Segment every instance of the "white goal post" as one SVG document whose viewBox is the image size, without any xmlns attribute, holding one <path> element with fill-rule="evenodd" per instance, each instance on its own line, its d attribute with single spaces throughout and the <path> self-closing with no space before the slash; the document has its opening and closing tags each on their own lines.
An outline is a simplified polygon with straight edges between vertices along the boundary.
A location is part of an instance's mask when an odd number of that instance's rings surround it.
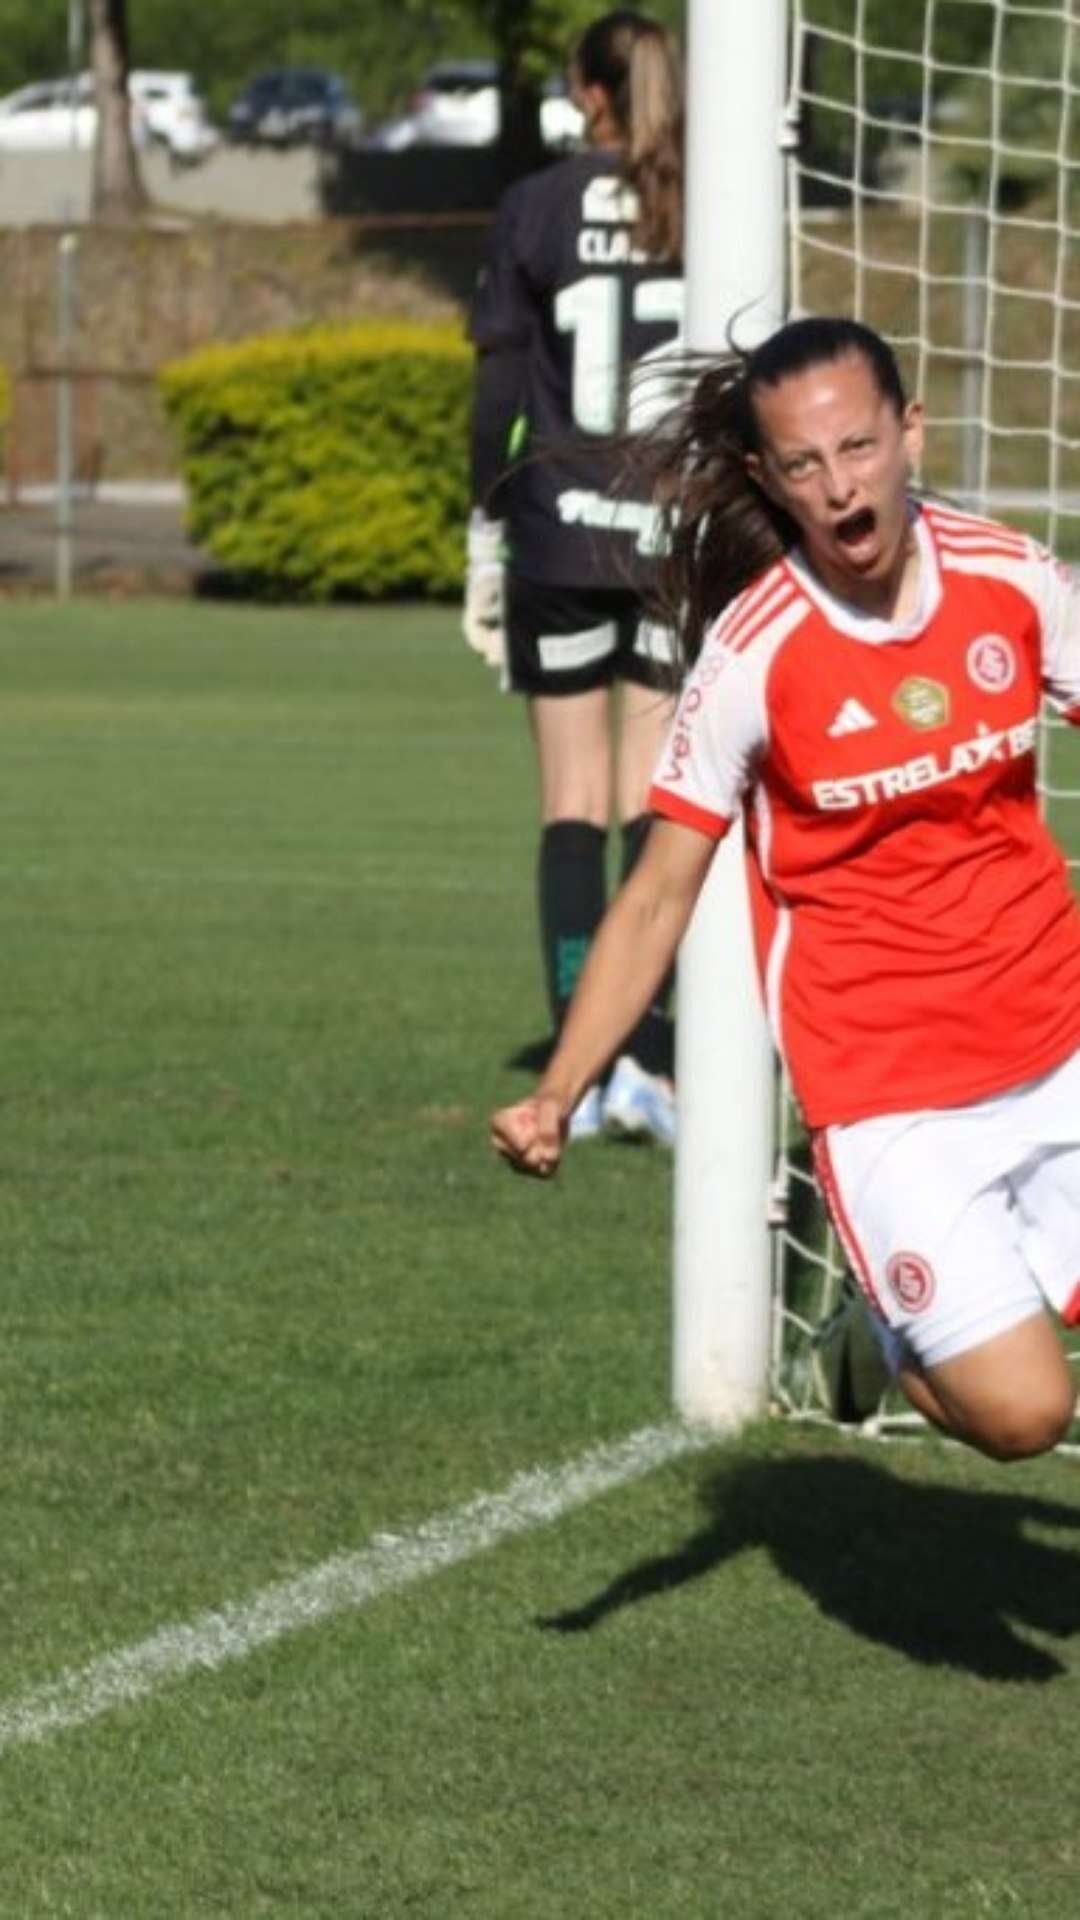
<svg viewBox="0 0 1080 1920">
<path fill-rule="evenodd" d="M 673 1397 L 682 1417 L 723 1429 L 764 1411 L 768 1389 L 770 1341 L 769 1242 L 765 1205 L 772 1151 L 772 1062 L 753 966 L 741 833 L 734 830 L 720 847 L 680 954 L 676 1057 L 679 1110 L 675 1189 Z M 783 159 L 780 140 L 786 70 L 786 0 L 689 0 L 687 27 L 687 346 L 691 351 L 724 352 L 736 321 L 741 344 L 752 344 L 774 330 L 784 315 Z"/>
<path fill-rule="evenodd" d="M 927 404 L 926 487 L 1025 528 L 1075 564 L 1080 554 L 1080 0 L 787 0 L 687 0 L 687 344 L 709 352 L 753 344 L 789 313 L 840 312 L 865 320 L 894 344 L 908 388 Z M 819 1333 L 846 1300 L 844 1269 L 817 1202 L 799 1121 L 782 1089 L 772 1118 L 774 1077 L 752 968 L 740 848 L 732 837 L 722 848 L 680 957 L 677 1058 L 680 1108 L 675 1187 L 674 1396 L 682 1415 L 722 1429 L 773 1405 L 804 1414 L 820 1409 Z M 1080 739 L 1051 719 L 1043 731 L 1041 766 L 1045 801 L 1074 868 L 1080 868 Z"/>
</svg>

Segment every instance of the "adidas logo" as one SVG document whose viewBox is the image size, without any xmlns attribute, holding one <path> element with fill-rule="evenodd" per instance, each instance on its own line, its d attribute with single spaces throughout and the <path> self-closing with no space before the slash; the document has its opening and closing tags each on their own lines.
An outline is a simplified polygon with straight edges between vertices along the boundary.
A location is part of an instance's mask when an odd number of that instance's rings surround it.
<svg viewBox="0 0 1080 1920">
<path fill-rule="evenodd" d="M 875 727 L 877 723 L 875 719 L 857 699 L 849 698 L 844 702 L 826 731 L 829 737 L 834 738 Z"/>
</svg>

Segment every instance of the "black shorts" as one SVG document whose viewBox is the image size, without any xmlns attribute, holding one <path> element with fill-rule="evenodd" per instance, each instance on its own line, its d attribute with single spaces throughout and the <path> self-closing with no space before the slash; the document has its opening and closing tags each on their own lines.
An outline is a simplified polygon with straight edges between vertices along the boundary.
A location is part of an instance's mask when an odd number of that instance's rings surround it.
<svg viewBox="0 0 1080 1920">
<path fill-rule="evenodd" d="M 666 691 L 675 685 L 671 634 L 644 615 L 639 598 L 627 589 L 555 587 L 522 579 L 511 572 L 507 585 L 506 629 L 509 690 L 531 695 L 562 696 L 604 688 L 619 679 Z"/>
</svg>

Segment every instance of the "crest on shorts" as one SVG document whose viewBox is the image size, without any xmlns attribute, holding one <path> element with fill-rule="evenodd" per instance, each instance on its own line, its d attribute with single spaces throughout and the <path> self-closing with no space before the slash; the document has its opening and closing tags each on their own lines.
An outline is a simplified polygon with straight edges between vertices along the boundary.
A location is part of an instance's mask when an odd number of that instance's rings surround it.
<svg viewBox="0 0 1080 1920">
<path fill-rule="evenodd" d="M 926 677 L 917 675 L 905 678 L 893 692 L 891 704 L 898 716 L 915 729 L 925 731 L 936 729 L 948 724 L 951 708 L 949 689 L 942 684 Z"/>
<path fill-rule="evenodd" d="M 899 1305 L 908 1313 L 915 1314 L 925 1311 L 933 1300 L 936 1286 L 933 1270 L 923 1256 L 903 1250 L 893 1255 L 886 1266 L 885 1278 Z"/>
<path fill-rule="evenodd" d="M 1010 640 L 995 634 L 985 634 L 972 641 L 967 651 L 966 663 L 969 676 L 976 686 L 988 693 L 1005 692 L 1016 679 L 1017 665 L 1015 652 Z"/>
</svg>

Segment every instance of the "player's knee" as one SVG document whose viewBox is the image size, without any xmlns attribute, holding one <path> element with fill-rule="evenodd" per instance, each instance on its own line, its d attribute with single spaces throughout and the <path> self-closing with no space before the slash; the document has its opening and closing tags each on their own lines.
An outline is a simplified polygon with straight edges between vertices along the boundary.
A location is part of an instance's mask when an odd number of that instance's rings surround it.
<svg viewBox="0 0 1080 1920">
<path fill-rule="evenodd" d="M 995 1410 L 994 1416 L 981 1423 L 971 1435 L 974 1445 L 991 1457 L 1004 1462 L 1033 1457 L 1051 1450 L 1065 1438 L 1074 1415 L 1076 1394 L 1071 1382 L 1067 1380 L 1039 1394 Z"/>
</svg>

